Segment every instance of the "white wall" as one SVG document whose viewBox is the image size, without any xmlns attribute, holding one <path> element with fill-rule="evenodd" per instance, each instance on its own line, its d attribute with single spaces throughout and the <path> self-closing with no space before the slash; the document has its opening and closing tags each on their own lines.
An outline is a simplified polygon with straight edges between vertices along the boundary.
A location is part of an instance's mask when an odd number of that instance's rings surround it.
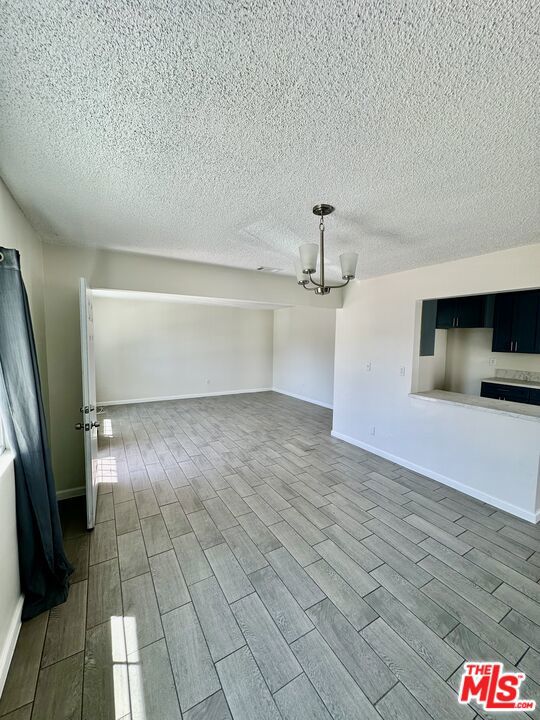
<svg viewBox="0 0 540 720">
<path fill-rule="evenodd" d="M 494 376 L 497 368 L 504 369 L 540 372 L 540 355 L 519 353 L 495 353 L 491 351 L 493 332 L 491 328 L 478 328 L 473 329 L 454 329 L 440 332 L 447 332 L 447 344 L 446 371 L 444 383 L 444 389 L 451 391 L 476 395 L 480 394 L 482 380 Z M 494 366 L 489 362 L 494 361 Z"/>
<path fill-rule="evenodd" d="M 1 694 L 19 631 L 23 599 L 20 590 L 18 563 L 18 548 L 16 528 L 15 489 L 12 455 L 7 451 L 0 455 L 0 654 L 0 694 Z M 0 179 L 0 246 L 17 249 L 20 253 L 22 274 L 28 295 L 41 374 L 45 404 L 47 399 L 46 389 L 46 377 L 45 330 L 43 300 L 43 258 L 41 241 L 29 224 L 4 184 Z"/>
<path fill-rule="evenodd" d="M 21 270 L 28 296 L 33 326 L 45 404 L 47 407 L 47 367 L 45 345 L 44 281 L 44 265 L 42 244 L 40 239 L 27 220 L 4 184 L 0 178 L 0 246 L 17 249 L 20 254 Z"/>
<path fill-rule="evenodd" d="M 13 462 L 13 455 L 7 450 L 0 457 L 0 545 L 2 549 L 0 556 L 0 697 L 2 692 L 20 628 L 20 623 L 23 599 L 20 588 L 18 558 L 18 550 L 16 524 L 15 486 Z"/>
<path fill-rule="evenodd" d="M 57 488 L 61 493 L 83 485 L 83 455 L 82 436 L 73 430 L 73 426 L 79 419 L 79 408 L 81 404 L 81 379 L 78 292 L 79 277 L 86 277 L 91 287 L 237 299 L 287 305 L 309 305 L 328 308 L 340 306 L 342 301 L 341 291 L 335 291 L 325 298 L 319 298 L 299 287 L 294 278 L 174 260 L 138 254 L 44 244 L 45 277 L 45 308 L 47 331 L 48 380 L 50 397 L 50 427 L 53 464 Z"/>
<path fill-rule="evenodd" d="M 329 407 L 333 406 L 335 334 L 336 311 L 322 308 L 291 307 L 274 311 L 274 339 L 273 384 L 274 390 Z"/>
<path fill-rule="evenodd" d="M 447 330 L 436 329 L 435 336 L 434 354 L 431 356 L 418 356 L 417 377 L 413 380 L 415 392 L 420 392 L 444 388 L 446 372 L 447 346 Z"/>
<path fill-rule="evenodd" d="M 218 393 L 225 393 L 272 388 L 273 311 L 147 300 L 119 299 L 96 297 L 94 301 L 94 321 L 97 392 L 99 403 L 116 402 Z"/>
<path fill-rule="evenodd" d="M 333 429 L 335 434 L 376 452 L 391 457 L 441 481 L 456 485 L 529 518 L 535 513 L 540 455 L 540 423 L 474 408 L 425 401 L 409 397 L 411 386 L 417 381 L 418 361 L 420 299 L 444 297 L 537 287 L 539 282 L 540 244 L 352 283 L 346 294 L 343 309 L 337 310 L 334 407 Z M 405 376 L 400 375 L 400 367 L 405 367 Z"/>
</svg>

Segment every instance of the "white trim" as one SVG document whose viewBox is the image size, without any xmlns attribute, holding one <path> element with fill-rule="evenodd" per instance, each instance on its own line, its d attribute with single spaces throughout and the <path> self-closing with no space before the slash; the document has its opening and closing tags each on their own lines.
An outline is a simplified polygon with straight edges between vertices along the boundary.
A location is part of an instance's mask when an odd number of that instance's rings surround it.
<svg viewBox="0 0 540 720">
<path fill-rule="evenodd" d="M 540 511 L 532 512 L 519 507 L 434 471 L 411 462 L 404 458 L 397 456 L 332 429 L 331 436 L 384 458 L 411 470 L 457 490 L 463 493 L 513 515 L 532 523 L 537 523 L 540 519 Z"/>
<path fill-rule="evenodd" d="M 103 406 L 110 406 L 151 402 L 156 402 L 173 400 L 190 399 L 208 397 L 231 395 L 253 393 L 273 391 L 273 388 L 268 387 L 266 388 L 244 389 L 203 393 L 186 394 L 169 396 L 130 399 L 108 401 L 98 401 L 97 404 Z"/>
<path fill-rule="evenodd" d="M 0 455 L 2 455 L 6 449 L 5 438 L 5 433 L 3 425 L 2 417 L 0 415 Z"/>
<path fill-rule="evenodd" d="M 24 597 L 21 593 L 14 610 L 6 640 L 0 654 L 0 697 L 2 694 L 15 649 L 21 626 L 21 619 Z"/>
<path fill-rule="evenodd" d="M 77 486 L 79 487 L 70 488 L 63 490 L 57 491 L 56 496 L 58 501 L 80 496 L 86 495 L 86 490 L 85 486 Z"/>
<path fill-rule="evenodd" d="M 13 463 L 14 459 L 14 454 L 9 449 L 5 448 L 3 452 L 0 453 L 0 478 L 7 471 L 8 467 Z"/>
<path fill-rule="evenodd" d="M 266 301 L 248 300 L 220 297 L 191 296 L 187 295 L 142 291 L 120 290 L 114 289 L 96 288 L 92 290 L 93 297 L 97 297 L 119 299 L 127 299 L 143 301 L 157 301 L 161 302 L 219 306 L 233 307 L 247 309 L 259 309 L 272 311 L 291 307 L 291 304 L 264 302 Z"/>
<path fill-rule="evenodd" d="M 333 409 L 333 404 L 326 403 L 309 397 L 294 393 L 292 393 L 275 387 L 271 389 L 277 393 L 285 395 L 307 402 L 321 406 L 329 409 Z"/>
<path fill-rule="evenodd" d="M 187 394 L 168 396 L 145 398 L 130 399 L 109 401 L 97 401 L 97 404 L 105 407 L 118 405 L 175 400 L 190 399 L 219 396 L 254 393 L 263 392 L 275 392 L 330 409 L 333 409 L 333 405 L 302 395 L 293 393 L 274 387 L 269 387 L 265 388 L 261 388 L 237 390 Z"/>
</svg>

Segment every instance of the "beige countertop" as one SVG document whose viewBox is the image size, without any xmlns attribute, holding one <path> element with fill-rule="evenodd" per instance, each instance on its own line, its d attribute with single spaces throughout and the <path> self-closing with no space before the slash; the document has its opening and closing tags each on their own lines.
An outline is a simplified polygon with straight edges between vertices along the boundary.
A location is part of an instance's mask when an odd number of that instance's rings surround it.
<svg viewBox="0 0 540 720">
<path fill-rule="evenodd" d="M 434 402 L 442 402 L 455 405 L 473 407 L 479 410 L 498 413 L 512 416 L 522 419 L 540 422 L 540 406 L 526 404 L 481 397 L 452 392 L 441 390 L 432 390 L 427 392 L 411 393 L 408 397 Z M 506 384 L 506 380 L 496 379 L 500 382 Z"/>
<path fill-rule="evenodd" d="M 536 389 L 540 389 L 540 382 L 536 381 L 524 380 L 508 378 L 500 377 L 490 377 L 482 380 L 482 382 L 486 382 L 511 386 L 516 386 Z"/>
</svg>

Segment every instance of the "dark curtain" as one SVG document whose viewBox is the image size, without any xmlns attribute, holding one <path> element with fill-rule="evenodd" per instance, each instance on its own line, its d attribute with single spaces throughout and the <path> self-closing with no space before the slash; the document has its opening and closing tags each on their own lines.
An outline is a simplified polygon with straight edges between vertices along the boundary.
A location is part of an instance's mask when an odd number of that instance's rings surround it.
<svg viewBox="0 0 540 720">
<path fill-rule="evenodd" d="M 0 410 L 5 429 L 7 444 L 14 454 L 19 561 L 21 588 L 24 594 L 23 621 L 67 600 L 69 587 L 68 579 L 72 569 L 65 555 L 49 449 L 33 331 L 27 296 L 21 274 L 19 253 L 15 250 L 0 247 Z"/>
</svg>

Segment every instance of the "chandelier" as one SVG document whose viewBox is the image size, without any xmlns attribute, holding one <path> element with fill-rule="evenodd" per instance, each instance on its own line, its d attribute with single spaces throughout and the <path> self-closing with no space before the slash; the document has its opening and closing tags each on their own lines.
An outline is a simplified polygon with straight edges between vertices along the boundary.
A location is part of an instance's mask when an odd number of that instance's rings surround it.
<svg viewBox="0 0 540 720">
<path fill-rule="evenodd" d="M 333 289 L 344 287 L 355 277 L 358 255 L 354 252 L 347 252 L 340 255 L 342 278 L 345 282 L 335 285 L 329 285 L 325 281 L 324 234 L 325 229 L 324 222 L 324 217 L 332 213 L 335 208 L 328 204 L 321 203 L 313 206 L 313 213 L 320 217 L 319 228 L 320 239 L 319 243 L 306 243 L 299 247 L 300 260 L 296 262 L 296 273 L 298 284 L 304 287 L 304 289 L 313 291 L 318 295 L 326 295 Z M 320 257 L 319 280 L 315 279 L 312 275 L 316 272 L 319 249 Z"/>
</svg>

